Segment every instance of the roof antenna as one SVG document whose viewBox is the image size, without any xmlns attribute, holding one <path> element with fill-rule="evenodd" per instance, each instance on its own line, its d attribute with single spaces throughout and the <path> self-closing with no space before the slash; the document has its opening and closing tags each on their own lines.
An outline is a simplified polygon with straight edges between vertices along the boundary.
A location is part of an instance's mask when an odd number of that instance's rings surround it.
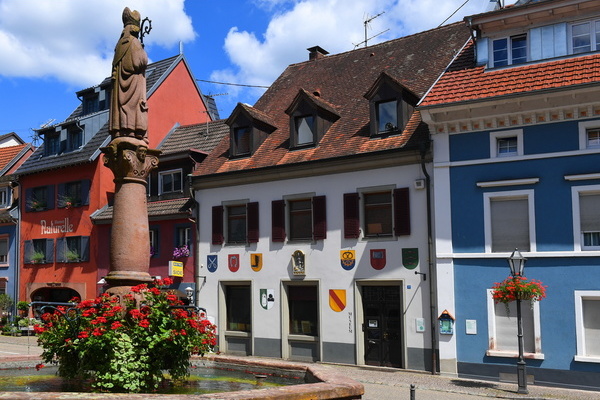
<svg viewBox="0 0 600 400">
<path fill-rule="evenodd" d="M 367 18 L 364 22 L 364 35 L 365 39 L 364 41 L 357 44 L 354 44 L 355 48 L 359 46 L 364 43 L 364 47 L 367 47 L 368 43 L 368 40 L 372 39 L 390 30 L 388 29 L 387 29 L 373 36 L 369 37 L 367 37 L 367 30 L 370 22 L 385 13 L 385 11 L 382 12 L 370 18 Z"/>
</svg>

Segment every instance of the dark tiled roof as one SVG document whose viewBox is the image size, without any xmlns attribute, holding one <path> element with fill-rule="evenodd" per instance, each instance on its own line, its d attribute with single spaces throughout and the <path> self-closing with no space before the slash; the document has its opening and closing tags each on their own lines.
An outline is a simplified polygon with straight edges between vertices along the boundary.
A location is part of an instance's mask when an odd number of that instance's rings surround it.
<svg viewBox="0 0 600 400">
<path fill-rule="evenodd" d="M 34 153 L 21 165 L 17 171 L 19 175 L 29 174 L 45 170 L 60 168 L 89 162 L 92 161 L 92 156 L 100 147 L 104 141 L 110 136 L 108 132 L 108 122 L 79 150 L 62 153 L 60 155 L 44 156 L 44 145 L 38 147 Z"/>
<path fill-rule="evenodd" d="M 562 89 L 568 87 L 600 83 L 600 53 L 585 56 L 573 57 L 558 60 L 491 70 L 486 70 L 484 66 L 475 66 L 474 61 L 473 46 L 471 42 L 465 49 L 439 81 L 435 85 L 420 106 L 430 106 L 486 99 L 519 94 L 530 94 L 541 91 Z"/>
<path fill-rule="evenodd" d="M 189 198 L 181 198 L 177 199 L 151 202 L 148 203 L 148 218 L 157 220 L 168 217 L 171 218 L 185 218 L 190 215 L 190 211 L 194 205 L 194 200 Z M 94 223 L 111 223 L 113 215 L 113 206 L 108 206 L 105 208 L 100 210 L 92 215 L 91 218 Z"/>
<path fill-rule="evenodd" d="M 180 126 L 170 133 L 164 141 L 159 147 L 162 152 L 162 156 L 166 156 L 189 151 L 192 149 L 207 153 L 212 151 L 225 135 L 229 134 L 229 127 L 224 123 L 224 119 L 210 122 L 190 125 Z"/>
<path fill-rule="evenodd" d="M 424 126 L 420 121 L 420 116 L 417 111 L 402 134 L 375 139 L 369 136 L 369 102 L 364 96 L 383 72 L 416 95 L 423 96 L 445 69 L 468 40 L 469 32 L 465 25 L 461 22 L 376 45 L 289 66 L 255 104 L 254 109 L 267 116 L 277 129 L 269 135 L 251 157 L 232 160 L 228 159 L 229 135 L 225 135 L 223 139 L 215 149 L 199 166 L 193 175 L 205 175 L 307 162 L 403 148 L 410 140 L 415 128 L 422 134 Z M 285 112 L 302 90 L 311 93 L 319 93 L 318 98 L 341 117 L 331 125 L 316 148 L 289 151 L 289 116 Z"/>
</svg>

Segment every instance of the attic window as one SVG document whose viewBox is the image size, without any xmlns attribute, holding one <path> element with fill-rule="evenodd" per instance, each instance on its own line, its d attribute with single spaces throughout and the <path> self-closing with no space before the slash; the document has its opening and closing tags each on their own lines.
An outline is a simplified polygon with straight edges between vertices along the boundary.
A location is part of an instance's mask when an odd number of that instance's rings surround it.
<svg viewBox="0 0 600 400">
<path fill-rule="evenodd" d="M 519 35 L 506 38 L 504 38 L 493 40 L 492 45 L 493 63 L 494 67 L 506 66 L 507 65 L 519 64 L 527 62 L 527 35 Z"/>
<path fill-rule="evenodd" d="M 398 130 L 398 101 L 394 99 L 395 100 L 377 102 L 376 105 L 377 122 L 378 130 L 379 134 L 391 132 Z"/>
<path fill-rule="evenodd" d="M 307 145 L 314 143 L 314 118 L 311 114 L 306 116 L 295 117 L 296 137 L 296 145 L 300 146 Z"/>
<path fill-rule="evenodd" d="M 60 151 L 60 133 L 52 133 L 50 134 L 44 134 L 44 151 L 46 156 L 58 154 Z"/>
<path fill-rule="evenodd" d="M 233 155 L 238 156 L 246 155 L 250 153 L 250 142 L 251 128 L 248 126 L 243 126 L 234 128 L 233 133 L 233 145 L 232 147 Z"/>
</svg>

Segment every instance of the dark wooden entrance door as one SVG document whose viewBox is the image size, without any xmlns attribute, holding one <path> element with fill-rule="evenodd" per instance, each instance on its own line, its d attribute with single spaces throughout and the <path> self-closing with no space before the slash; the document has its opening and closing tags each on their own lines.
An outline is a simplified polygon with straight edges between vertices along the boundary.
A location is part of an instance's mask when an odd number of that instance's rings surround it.
<svg viewBox="0 0 600 400">
<path fill-rule="evenodd" d="M 385 366 L 403 368 L 402 341 L 401 306 L 400 286 L 363 286 L 362 290 L 364 321 L 363 329 L 364 333 L 365 363 L 368 365 Z"/>
</svg>

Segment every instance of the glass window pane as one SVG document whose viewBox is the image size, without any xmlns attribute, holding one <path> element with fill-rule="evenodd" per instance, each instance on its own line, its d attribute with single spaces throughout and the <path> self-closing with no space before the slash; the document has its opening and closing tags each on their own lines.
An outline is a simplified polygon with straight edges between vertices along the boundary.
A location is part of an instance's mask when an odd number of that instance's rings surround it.
<svg viewBox="0 0 600 400">
<path fill-rule="evenodd" d="M 312 239 L 312 203 L 310 199 L 305 200 L 289 201 L 290 212 L 289 216 L 290 236 L 290 240 L 308 240 Z"/>
<path fill-rule="evenodd" d="M 526 36 L 519 36 L 511 38 L 512 64 L 516 64 L 523 63 L 527 61 L 527 43 Z"/>
<path fill-rule="evenodd" d="M 313 116 L 305 116 L 296 118 L 297 141 L 297 145 L 309 144 L 314 142 L 313 129 Z"/>
<path fill-rule="evenodd" d="M 251 295 L 249 286 L 225 286 L 227 330 L 236 331 L 250 332 L 252 328 L 251 323 Z"/>
<path fill-rule="evenodd" d="M 234 145 L 235 145 L 234 149 L 235 155 L 239 155 L 246 154 L 250 152 L 250 127 L 239 127 L 234 129 Z"/>
<path fill-rule="evenodd" d="M 245 243 L 247 230 L 246 225 L 246 205 L 241 205 L 239 206 L 231 206 L 227 207 L 227 216 L 228 220 L 227 233 L 227 241 L 233 243 Z"/>
<path fill-rule="evenodd" d="M 1 238 L 0 241 L 0 263 L 6 263 L 8 260 L 7 256 L 8 254 L 8 238 Z"/>
<path fill-rule="evenodd" d="M 398 127 L 397 102 L 395 99 L 391 101 L 381 102 L 377 104 L 378 131 L 379 133 L 384 132 L 395 131 Z"/>
<path fill-rule="evenodd" d="M 518 147 L 518 141 L 517 137 L 512 137 L 508 138 L 499 138 L 497 141 L 497 156 L 503 156 L 516 155 Z"/>
<path fill-rule="evenodd" d="M 600 193 L 580 193 L 579 201 L 580 213 L 580 225 L 582 232 L 600 232 Z"/>
<path fill-rule="evenodd" d="M 494 40 L 493 43 L 493 53 L 494 67 L 503 66 L 508 64 L 508 41 L 505 37 L 504 39 Z"/>
<path fill-rule="evenodd" d="M 373 236 L 392 235 L 392 197 L 391 192 L 382 192 L 380 193 L 364 193 L 364 199 L 365 234 L 367 236 Z"/>
<path fill-rule="evenodd" d="M 590 129 L 588 130 L 587 131 L 587 147 L 589 148 L 593 148 L 600 147 L 600 129 Z"/>
<path fill-rule="evenodd" d="M 173 178 L 171 174 L 163 174 L 162 176 L 161 174 L 162 180 L 162 193 L 165 193 L 173 191 Z"/>
<path fill-rule="evenodd" d="M 492 252 L 512 252 L 516 248 L 522 251 L 530 251 L 529 227 L 528 198 L 522 199 L 491 199 L 490 204 L 492 244 Z"/>
<path fill-rule="evenodd" d="M 289 328 L 290 334 L 306 335 L 313 336 L 318 336 L 318 295 L 316 286 L 289 286 L 288 289 L 290 328 Z"/>
<path fill-rule="evenodd" d="M 181 191 L 182 189 L 182 173 L 180 172 L 176 172 L 174 173 L 173 174 L 173 191 Z"/>
<path fill-rule="evenodd" d="M 591 49 L 590 24 L 586 22 L 587 23 L 577 24 L 572 26 L 572 39 L 573 53 L 589 52 Z"/>
</svg>

